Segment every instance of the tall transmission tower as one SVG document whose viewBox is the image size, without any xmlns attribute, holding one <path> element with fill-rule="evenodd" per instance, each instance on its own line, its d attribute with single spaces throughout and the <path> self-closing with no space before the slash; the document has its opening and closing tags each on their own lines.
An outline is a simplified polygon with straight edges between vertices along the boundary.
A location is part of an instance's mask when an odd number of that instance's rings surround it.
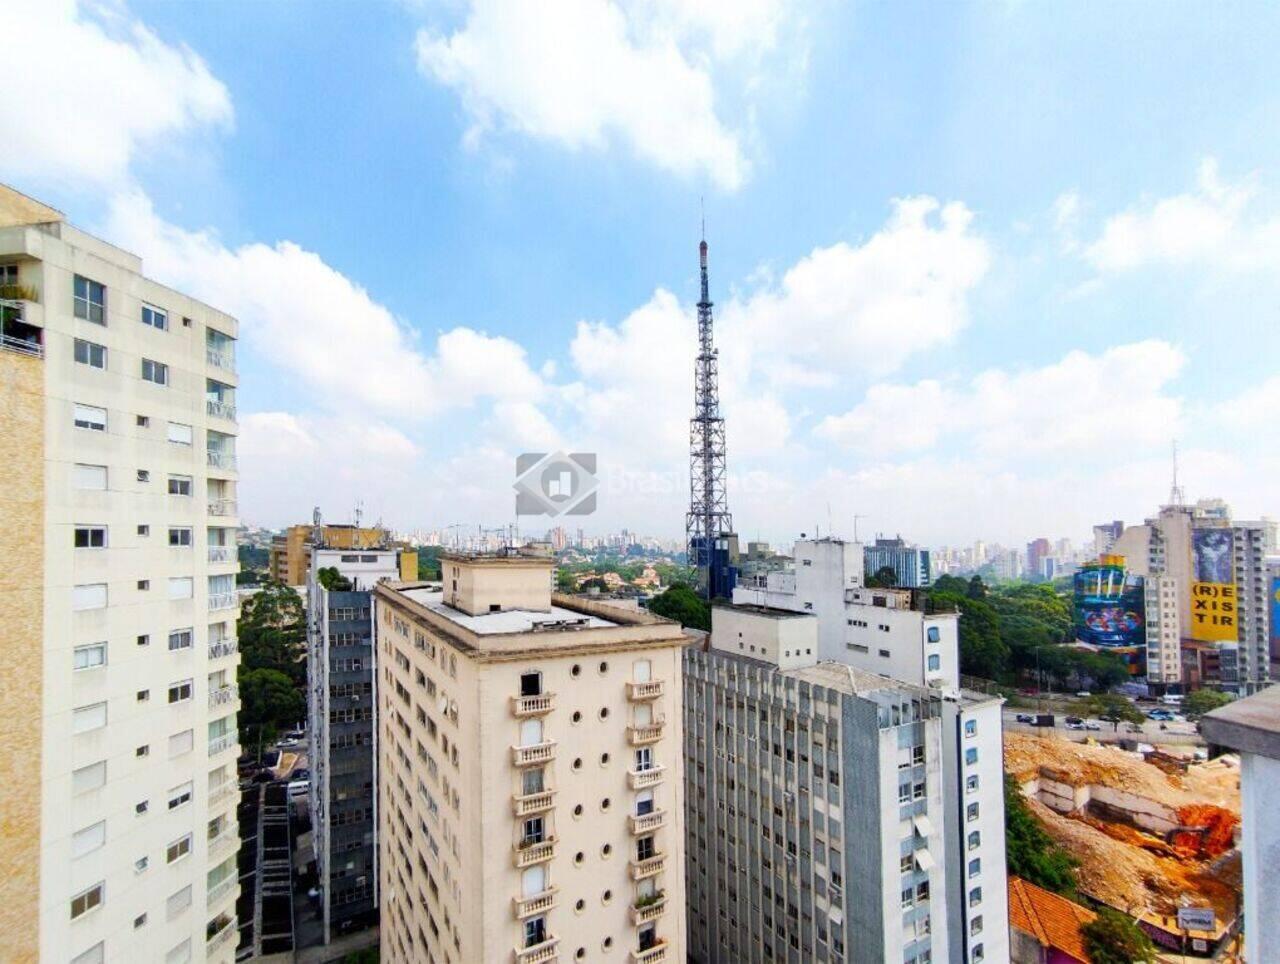
<svg viewBox="0 0 1280 964">
<path fill-rule="evenodd" d="M 701 298 L 697 305 L 699 350 L 695 370 L 695 399 L 694 414 L 690 421 L 690 506 L 686 521 L 688 562 L 698 570 L 700 588 L 707 599 L 728 595 L 732 589 L 727 563 L 717 565 L 718 548 L 723 541 L 719 537 L 733 533 L 732 518 L 727 506 L 726 485 L 726 450 L 724 420 L 720 413 L 718 393 L 718 350 L 714 347 L 712 305 L 709 294 L 708 251 L 704 224 L 703 237 L 700 243 Z"/>
</svg>

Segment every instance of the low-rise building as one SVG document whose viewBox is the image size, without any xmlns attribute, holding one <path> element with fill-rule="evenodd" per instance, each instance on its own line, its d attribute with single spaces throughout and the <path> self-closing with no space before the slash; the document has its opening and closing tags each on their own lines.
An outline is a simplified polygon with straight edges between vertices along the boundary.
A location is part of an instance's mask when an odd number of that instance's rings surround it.
<svg viewBox="0 0 1280 964">
<path fill-rule="evenodd" d="M 616 960 L 670 964 L 685 961 L 684 834 L 681 659 L 685 638 L 676 624 L 647 613 L 552 593 L 554 561 L 550 556 L 511 549 L 489 554 L 442 554 L 442 585 L 382 582 L 375 591 L 375 640 L 379 669 L 379 859 L 382 960 L 393 962 Z"/>
</svg>

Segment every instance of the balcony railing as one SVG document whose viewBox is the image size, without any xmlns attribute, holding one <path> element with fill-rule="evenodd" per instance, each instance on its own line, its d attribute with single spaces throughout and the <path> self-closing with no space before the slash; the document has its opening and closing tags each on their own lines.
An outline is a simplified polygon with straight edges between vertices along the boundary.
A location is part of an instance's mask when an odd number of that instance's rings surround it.
<svg viewBox="0 0 1280 964">
<path fill-rule="evenodd" d="M 217 863 L 229 856 L 231 852 L 238 848 L 239 840 L 238 830 L 234 824 L 224 829 L 215 837 L 208 840 L 208 860 L 212 863 Z"/>
<path fill-rule="evenodd" d="M 515 964 L 546 964 L 557 959 L 559 938 L 550 937 L 538 944 L 523 948 L 514 949 L 514 958 Z"/>
<path fill-rule="evenodd" d="M 238 788 L 237 780 L 231 779 L 227 779 L 222 782 L 208 791 L 208 799 L 211 806 L 215 805 L 230 797 Z"/>
<path fill-rule="evenodd" d="M 207 908 L 211 910 L 225 899 L 232 890 L 238 883 L 238 877 L 233 874 L 216 885 L 209 889 L 207 897 Z"/>
<path fill-rule="evenodd" d="M 226 470 L 235 470 L 237 463 L 236 454 L 229 452 L 225 452 L 213 450 L 207 450 L 207 464 L 211 467 Z"/>
<path fill-rule="evenodd" d="M 639 835 L 654 831 L 665 825 L 667 813 L 666 809 L 657 809 L 647 814 L 641 815 L 629 815 L 628 820 L 632 834 Z"/>
<path fill-rule="evenodd" d="M 517 843 L 513 848 L 513 861 L 516 868 L 520 869 L 551 860 L 554 855 L 555 835 L 550 835 L 543 841 L 536 843 Z"/>
<path fill-rule="evenodd" d="M 212 757 L 234 746 L 237 741 L 237 737 L 235 733 L 227 733 L 208 741 L 208 755 Z"/>
<path fill-rule="evenodd" d="M 208 415 L 225 419 L 234 422 L 236 419 L 236 408 L 234 404 L 224 401 L 213 399 L 206 399 L 206 409 Z"/>
<path fill-rule="evenodd" d="M 632 879 L 638 881 L 656 875 L 664 870 L 665 862 L 665 854 L 660 853 L 643 860 L 633 860 L 630 865 Z"/>
<path fill-rule="evenodd" d="M 224 658 L 238 654 L 238 638 L 234 637 L 229 637 L 212 641 L 208 644 L 208 658 L 211 660 Z"/>
<path fill-rule="evenodd" d="M 655 786 L 664 781 L 666 768 L 662 765 L 656 765 L 646 770 L 632 770 L 628 772 L 630 785 L 633 790 L 640 790 Z"/>
<path fill-rule="evenodd" d="M 660 940 L 651 947 L 645 950 L 633 950 L 630 955 L 630 959 L 633 964 L 661 964 L 667 960 L 667 944 L 665 940 Z"/>
<path fill-rule="evenodd" d="M 538 793 L 523 795 L 517 795 L 513 797 L 513 812 L 516 817 L 522 817 L 551 809 L 554 804 L 555 790 L 546 790 Z"/>
<path fill-rule="evenodd" d="M 208 704 L 210 709 L 228 704 L 236 700 L 238 695 L 238 687 L 234 684 L 225 684 L 210 689 Z"/>
<path fill-rule="evenodd" d="M 236 561 L 238 554 L 236 546 L 214 545 L 208 546 L 208 559 L 209 563 L 228 563 Z"/>
<path fill-rule="evenodd" d="M 207 940 L 206 947 L 206 955 L 212 955 L 214 951 L 226 944 L 232 935 L 237 929 L 237 922 L 235 918 L 229 918 L 223 926 Z"/>
<path fill-rule="evenodd" d="M 548 741 L 543 743 L 526 746 L 512 746 L 513 764 L 518 767 L 541 765 L 549 763 L 554 759 L 556 742 Z"/>
<path fill-rule="evenodd" d="M 206 352 L 207 363 L 215 367 L 234 372 L 234 358 L 230 355 L 207 347 Z"/>
<path fill-rule="evenodd" d="M 208 600 L 208 608 L 211 611 L 233 608 L 237 605 L 236 592 L 229 592 L 227 593 L 214 593 L 209 595 Z"/>
<path fill-rule="evenodd" d="M 661 697 L 664 691 L 664 683 L 660 680 L 642 682 L 630 682 L 626 683 L 628 700 L 639 702 L 655 700 Z"/>
<path fill-rule="evenodd" d="M 555 906 L 557 889 L 553 887 L 540 893 L 524 898 L 513 898 L 513 914 L 518 919 L 522 919 L 549 911 Z"/>
<path fill-rule="evenodd" d="M 236 501 L 231 499 L 220 499 L 216 500 L 211 500 L 208 505 L 208 514 L 212 516 L 235 516 L 238 512 L 238 506 Z"/>
<path fill-rule="evenodd" d="M 632 746 L 641 746 L 655 743 L 661 739 L 664 727 L 664 719 L 659 719 L 650 724 L 630 725 L 627 728 L 629 740 Z"/>
<path fill-rule="evenodd" d="M 520 718 L 542 715 L 551 711 L 554 704 L 554 694 L 541 694 L 530 696 L 515 696 L 511 697 L 512 712 L 515 717 Z"/>
<path fill-rule="evenodd" d="M 654 921 L 665 912 L 666 902 L 665 896 L 660 896 L 656 899 L 641 906 L 633 905 L 629 912 L 634 926 L 639 926 Z"/>
</svg>

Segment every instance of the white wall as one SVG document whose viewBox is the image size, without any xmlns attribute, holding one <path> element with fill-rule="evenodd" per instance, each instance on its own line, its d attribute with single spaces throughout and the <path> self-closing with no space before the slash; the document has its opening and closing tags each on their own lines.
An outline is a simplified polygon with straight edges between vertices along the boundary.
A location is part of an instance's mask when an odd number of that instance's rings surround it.
<svg viewBox="0 0 1280 964">
<path fill-rule="evenodd" d="M 1280 914 L 1276 913 L 1275 900 L 1280 891 L 1280 809 L 1274 805 L 1280 797 L 1280 761 L 1256 754 L 1246 753 L 1241 755 L 1243 881 L 1246 928 L 1245 960 L 1265 962 L 1280 944 Z"/>
</svg>

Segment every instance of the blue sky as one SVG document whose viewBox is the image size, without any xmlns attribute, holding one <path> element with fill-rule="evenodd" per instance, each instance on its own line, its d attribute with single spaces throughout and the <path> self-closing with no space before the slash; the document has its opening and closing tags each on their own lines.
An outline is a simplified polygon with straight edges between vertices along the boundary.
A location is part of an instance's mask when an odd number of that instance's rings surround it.
<svg viewBox="0 0 1280 964">
<path fill-rule="evenodd" d="M 148 272 L 241 318 L 242 505 L 246 520 L 273 526 L 309 517 L 312 504 L 341 519 L 355 501 L 398 527 L 513 522 L 510 484 L 515 453 L 550 448 L 599 451 L 606 479 L 599 514 L 584 527 L 679 535 L 684 512 L 699 200 L 706 199 L 736 520 L 742 533 L 785 541 L 812 527 L 895 531 L 930 544 L 1085 534 L 1091 522 L 1149 514 L 1168 491 L 1170 440 L 1179 438 L 1188 492 L 1226 497 L 1243 516 L 1274 512 L 1280 242 L 1278 9 L 1260 4 L 882 4 L 581 1 L 90 5 L 59 0 L 22 9 L 33 42 L 0 67 L 12 96 L 0 111 L 0 178 L 64 210 L 73 221 L 143 255 Z M 72 77 L 51 86 L 37 80 L 40 48 L 66 51 Z"/>
</svg>

